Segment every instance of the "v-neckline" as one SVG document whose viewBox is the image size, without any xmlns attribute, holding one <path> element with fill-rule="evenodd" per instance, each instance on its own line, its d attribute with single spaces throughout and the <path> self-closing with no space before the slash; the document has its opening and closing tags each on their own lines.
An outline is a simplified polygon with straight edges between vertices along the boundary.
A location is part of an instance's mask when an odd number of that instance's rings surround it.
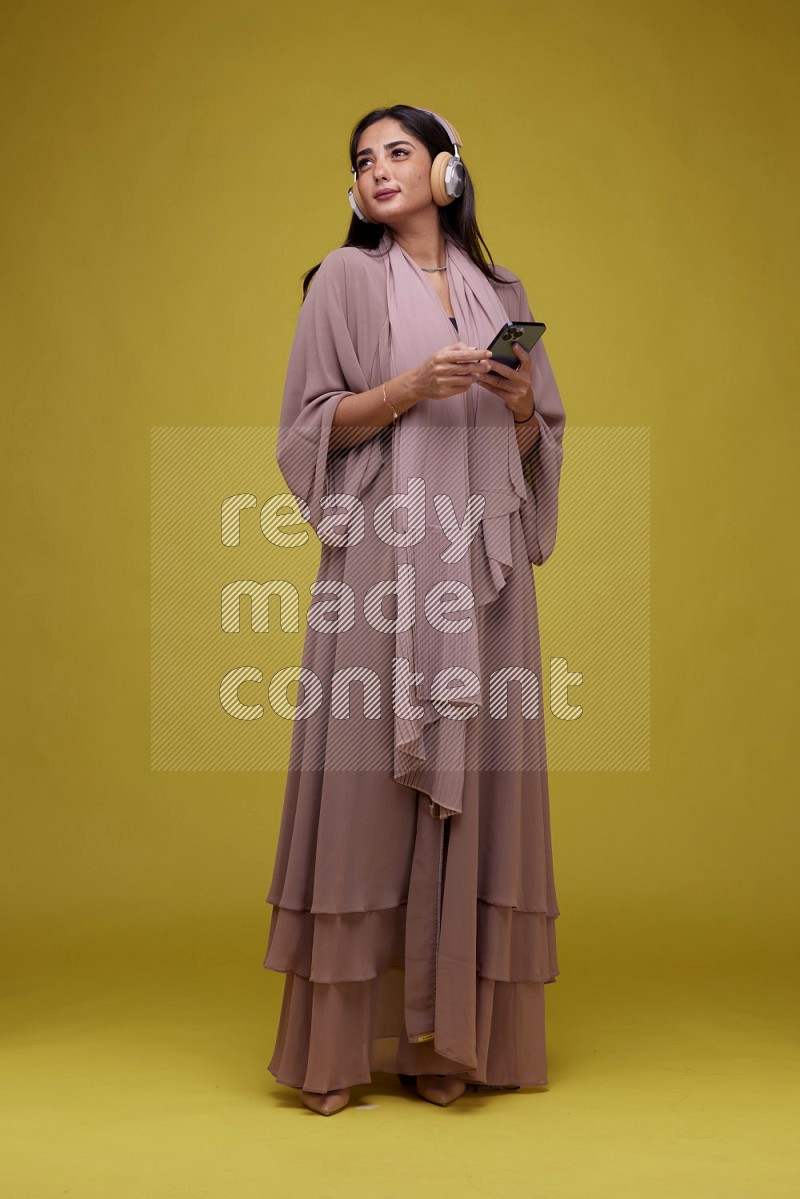
<svg viewBox="0 0 800 1199">
<path fill-rule="evenodd" d="M 425 279 L 426 284 L 431 290 L 441 309 L 448 321 L 458 320 L 455 313 L 451 314 L 447 313 L 438 295 L 429 280 Z M 401 251 L 403 252 L 411 264 L 420 272 L 421 276 L 425 277 L 425 273 L 422 269 L 408 253 L 400 246 Z M 447 242 L 445 237 L 445 258 L 448 265 L 449 254 Z M 448 292 L 449 290 L 449 279 L 448 281 Z"/>
</svg>

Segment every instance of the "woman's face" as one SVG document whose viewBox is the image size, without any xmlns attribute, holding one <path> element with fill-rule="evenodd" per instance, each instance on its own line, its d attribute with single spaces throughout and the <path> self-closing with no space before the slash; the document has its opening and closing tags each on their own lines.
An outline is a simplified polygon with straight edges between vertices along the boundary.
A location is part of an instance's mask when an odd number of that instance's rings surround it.
<svg viewBox="0 0 800 1199">
<path fill-rule="evenodd" d="M 404 129 L 397 119 L 385 118 L 367 127 L 359 137 L 355 161 L 362 211 L 373 220 L 394 226 L 409 216 L 435 206 L 430 185 L 431 157 L 424 145 Z M 380 192 L 392 193 L 381 199 Z"/>
</svg>

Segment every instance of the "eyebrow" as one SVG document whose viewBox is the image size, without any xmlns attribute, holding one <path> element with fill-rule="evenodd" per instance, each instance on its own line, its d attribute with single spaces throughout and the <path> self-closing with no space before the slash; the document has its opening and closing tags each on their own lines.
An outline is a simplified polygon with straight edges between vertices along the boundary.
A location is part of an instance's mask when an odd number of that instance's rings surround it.
<svg viewBox="0 0 800 1199">
<path fill-rule="evenodd" d="M 407 145 L 414 149 L 412 143 L 401 139 L 393 142 L 385 143 L 383 149 L 389 149 L 399 145 Z M 363 149 L 356 154 L 356 160 L 358 160 L 362 155 L 375 152 L 369 147 Z"/>
</svg>

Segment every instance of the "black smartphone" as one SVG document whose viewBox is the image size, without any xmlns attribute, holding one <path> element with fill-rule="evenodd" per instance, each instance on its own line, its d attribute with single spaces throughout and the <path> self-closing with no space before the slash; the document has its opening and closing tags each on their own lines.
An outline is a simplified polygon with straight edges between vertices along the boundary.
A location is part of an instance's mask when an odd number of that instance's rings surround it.
<svg viewBox="0 0 800 1199">
<path fill-rule="evenodd" d="M 512 348 L 513 343 L 518 342 L 529 354 L 546 329 L 546 325 L 541 322 L 520 322 L 507 322 L 494 338 L 488 348 L 492 353 L 492 358 L 513 369 L 519 369 L 520 362 Z M 498 372 L 491 371 L 487 374 L 498 376 Z"/>
</svg>

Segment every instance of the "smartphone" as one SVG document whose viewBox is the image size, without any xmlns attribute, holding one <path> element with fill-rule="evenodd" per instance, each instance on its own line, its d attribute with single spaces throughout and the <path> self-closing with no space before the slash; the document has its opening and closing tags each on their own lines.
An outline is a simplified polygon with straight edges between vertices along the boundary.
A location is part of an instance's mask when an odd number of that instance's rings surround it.
<svg viewBox="0 0 800 1199">
<path fill-rule="evenodd" d="M 546 329 L 546 325 L 541 322 L 520 322 L 509 322 L 498 332 L 488 348 L 492 353 L 494 359 L 513 369 L 519 369 L 520 361 L 513 352 L 512 344 L 517 341 L 529 354 Z M 490 370 L 488 374 L 498 377 L 498 373 Z"/>
</svg>

